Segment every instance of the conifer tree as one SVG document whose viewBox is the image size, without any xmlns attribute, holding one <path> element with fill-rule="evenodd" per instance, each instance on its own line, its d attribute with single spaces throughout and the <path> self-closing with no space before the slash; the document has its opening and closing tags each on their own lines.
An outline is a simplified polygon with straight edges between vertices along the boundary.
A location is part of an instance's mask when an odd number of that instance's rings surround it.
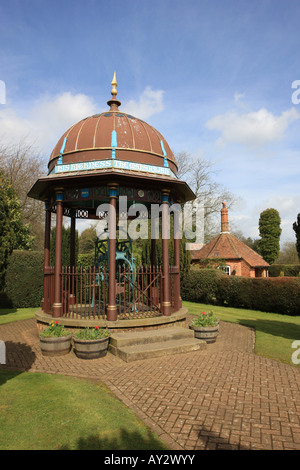
<svg viewBox="0 0 300 470">
<path fill-rule="evenodd" d="M 70 234 L 71 230 L 70 227 L 67 228 L 63 226 L 62 229 L 62 266 L 70 266 L 70 245 L 71 241 Z M 55 250 L 56 230 L 56 226 L 51 230 L 50 253 L 50 262 L 52 266 L 54 266 L 55 258 Z M 76 229 L 75 236 L 75 264 L 76 266 L 78 255 L 78 232 Z"/>
<path fill-rule="evenodd" d="M 297 222 L 294 222 L 293 227 L 294 232 L 295 230 L 296 240 L 296 247 L 298 255 L 299 260 L 300 262 L 300 212 L 297 217 Z"/>
<path fill-rule="evenodd" d="M 276 209 L 271 208 L 267 209 L 260 214 L 259 225 L 259 233 L 261 238 L 259 242 L 259 250 L 263 258 L 270 264 L 271 264 L 278 258 L 280 250 L 280 240 L 281 230 L 280 225 L 281 221 L 279 213 Z"/>
<path fill-rule="evenodd" d="M 30 229 L 29 225 L 23 225 L 22 220 L 22 213 L 19 201 L 14 190 L 7 177 L 1 169 L 0 172 L 0 250 L 0 289 L 3 287 L 8 260 L 10 255 L 14 249 L 30 249 L 34 239 L 30 234 Z"/>
</svg>

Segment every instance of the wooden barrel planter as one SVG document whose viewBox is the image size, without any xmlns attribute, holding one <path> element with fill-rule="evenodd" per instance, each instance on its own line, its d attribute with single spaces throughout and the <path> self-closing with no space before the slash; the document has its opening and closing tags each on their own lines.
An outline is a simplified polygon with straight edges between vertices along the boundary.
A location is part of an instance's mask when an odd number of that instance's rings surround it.
<svg viewBox="0 0 300 470">
<path fill-rule="evenodd" d="M 81 339 L 73 338 L 74 350 L 75 353 L 78 358 L 87 359 L 94 359 L 104 357 L 107 353 L 109 341 L 109 337 L 104 338 L 100 338 L 95 340 L 85 340 Z"/>
<path fill-rule="evenodd" d="M 194 334 L 195 338 L 206 341 L 208 344 L 216 342 L 219 331 L 219 324 L 215 326 L 200 327 L 194 326 L 190 326 L 190 328 L 194 330 Z"/>
<path fill-rule="evenodd" d="M 67 354 L 70 352 L 72 345 L 72 334 L 68 335 L 59 337 L 44 337 L 40 336 L 40 343 L 42 355 L 47 356 L 59 356 Z"/>
</svg>

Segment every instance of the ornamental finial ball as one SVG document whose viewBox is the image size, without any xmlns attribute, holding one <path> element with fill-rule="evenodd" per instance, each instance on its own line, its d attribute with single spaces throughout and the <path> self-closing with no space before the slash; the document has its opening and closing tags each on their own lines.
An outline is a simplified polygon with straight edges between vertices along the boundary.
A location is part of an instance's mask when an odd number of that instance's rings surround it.
<svg viewBox="0 0 300 470">
<path fill-rule="evenodd" d="M 117 94 L 117 85 L 116 72 L 114 72 L 113 81 L 112 79 L 111 85 L 112 83 L 112 88 L 111 92 L 112 96 L 116 96 Z"/>
</svg>

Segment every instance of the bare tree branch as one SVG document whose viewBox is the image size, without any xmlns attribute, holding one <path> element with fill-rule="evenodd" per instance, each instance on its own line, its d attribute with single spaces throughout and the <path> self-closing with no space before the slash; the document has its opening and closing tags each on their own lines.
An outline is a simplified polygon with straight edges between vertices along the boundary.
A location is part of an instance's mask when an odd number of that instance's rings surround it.
<svg viewBox="0 0 300 470">
<path fill-rule="evenodd" d="M 226 201 L 228 208 L 232 207 L 238 198 L 226 188 L 222 185 L 214 181 L 213 177 L 217 172 L 213 168 L 213 164 L 203 158 L 193 158 L 186 152 L 181 152 L 175 155 L 178 166 L 178 176 L 186 181 L 194 192 L 196 196 L 196 201 L 204 205 L 205 225 L 205 239 L 208 239 L 220 232 L 220 211 L 222 206 L 222 202 Z"/>
<path fill-rule="evenodd" d="M 28 192 L 39 177 L 46 173 L 47 165 L 46 160 L 36 148 L 32 144 L 28 144 L 25 140 L 16 144 L 6 145 L 0 145 L 0 167 L 5 173 L 9 181 L 15 190 L 21 206 L 23 223 L 31 225 L 32 233 L 36 236 L 39 241 L 37 247 L 40 248 L 42 244 L 44 217 L 44 206 L 42 202 L 28 197 Z"/>
</svg>

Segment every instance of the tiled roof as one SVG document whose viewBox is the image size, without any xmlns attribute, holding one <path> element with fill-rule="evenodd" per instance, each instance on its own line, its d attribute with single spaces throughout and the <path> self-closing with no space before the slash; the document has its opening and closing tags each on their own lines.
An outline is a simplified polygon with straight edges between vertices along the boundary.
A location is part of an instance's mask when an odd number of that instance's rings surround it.
<svg viewBox="0 0 300 470">
<path fill-rule="evenodd" d="M 269 265 L 261 256 L 238 239 L 237 237 L 230 233 L 221 233 L 201 249 L 191 253 L 192 260 L 195 261 L 201 259 L 210 258 L 237 259 L 243 259 L 252 267 L 268 267 Z"/>
</svg>

